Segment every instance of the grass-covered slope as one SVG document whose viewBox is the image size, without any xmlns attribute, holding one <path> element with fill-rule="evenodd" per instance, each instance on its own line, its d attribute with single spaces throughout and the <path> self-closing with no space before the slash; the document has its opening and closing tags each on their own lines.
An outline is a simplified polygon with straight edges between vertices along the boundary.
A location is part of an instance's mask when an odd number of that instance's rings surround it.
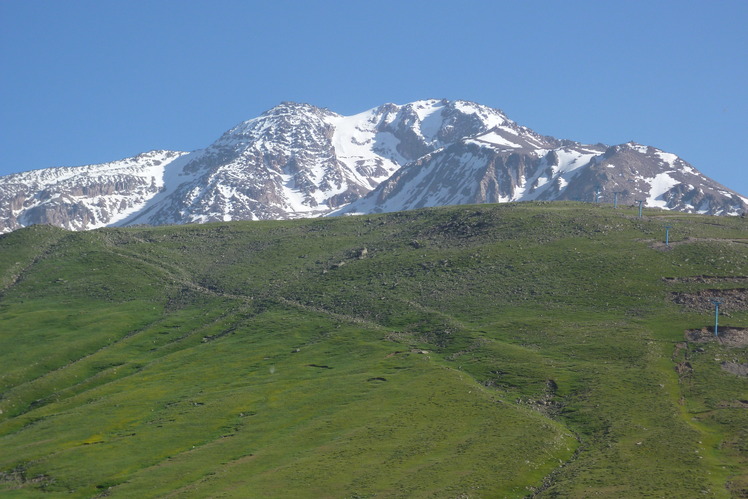
<svg viewBox="0 0 748 499">
<path fill-rule="evenodd" d="M 39 225 L 0 237 L 0 494 L 4 497 L 545 497 L 728 497 L 748 494 L 748 360 L 744 330 L 748 325 L 748 223 L 740 218 L 715 218 L 647 210 L 641 220 L 633 210 L 577 204 L 556 203 L 460 207 L 337 219 L 116 229 L 71 233 Z M 713 325 L 712 298 L 722 298 L 721 342 L 703 328 Z M 666 224 L 672 225 L 670 248 L 663 245 Z"/>
</svg>

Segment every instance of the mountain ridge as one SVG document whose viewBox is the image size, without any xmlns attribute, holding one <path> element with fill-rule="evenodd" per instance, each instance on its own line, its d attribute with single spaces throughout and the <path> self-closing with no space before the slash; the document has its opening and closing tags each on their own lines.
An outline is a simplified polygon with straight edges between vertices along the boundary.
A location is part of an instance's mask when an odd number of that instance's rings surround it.
<svg viewBox="0 0 748 499">
<path fill-rule="evenodd" d="M 190 152 L 154 151 L 106 164 L 43 169 L 0 177 L 0 233 L 44 222 L 73 230 L 134 224 L 160 225 L 217 221 L 308 218 L 329 215 L 394 211 L 437 205 L 536 200 L 576 200 L 631 203 L 642 199 L 646 206 L 707 214 L 738 215 L 748 210 L 748 199 L 706 177 L 674 154 L 634 143 L 609 146 L 601 144 L 588 145 L 541 135 L 509 119 L 501 110 L 462 100 L 430 99 L 399 105 L 388 103 L 348 117 L 310 104 L 285 102 L 231 128 L 205 148 Z"/>
</svg>

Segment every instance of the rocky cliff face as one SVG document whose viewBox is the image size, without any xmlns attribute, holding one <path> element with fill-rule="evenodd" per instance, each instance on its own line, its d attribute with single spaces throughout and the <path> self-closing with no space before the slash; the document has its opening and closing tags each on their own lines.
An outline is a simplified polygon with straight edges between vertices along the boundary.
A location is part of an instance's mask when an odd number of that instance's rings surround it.
<svg viewBox="0 0 748 499">
<path fill-rule="evenodd" d="M 447 204 L 482 203 L 533 200 L 577 200 L 632 203 L 641 198 L 648 206 L 712 214 L 737 214 L 748 210 L 748 199 L 710 180 L 676 156 L 654 148 L 631 143 L 614 146 L 584 144 L 542 136 L 508 119 L 501 111 L 466 101 L 426 100 L 403 105 L 387 104 L 350 117 L 306 104 L 283 103 L 258 117 L 235 126 L 206 148 L 192 152 L 154 151 L 113 163 L 70 168 L 53 168 L 0 177 L 0 233 L 43 222 L 77 230 L 113 225 L 146 224 L 172 224 L 217 221 L 300 218 L 333 214 L 393 211 Z"/>
<path fill-rule="evenodd" d="M 594 202 L 633 204 L 641 200 L 645 206 L 696 213 L 716 215 L 736 215 L 748 212 L 748 199 L 706 177 L 680 158 L 655 148 L 629 143 L 611 147 L 600 145 L 586 145 L 565 141 L 550 149 L 544 147 L 532 148 L 523 145 L 507 146 L 505 137 L 498 138 L 492 133 L 461 140 L 406 165 L 366 196 L 335 212 L 341 214 L 388 212 L 443 205 L 541 200 L 572 200 Z"/>
<path fill-rule="evenodd" d="M 0 177 L 0 232 L 7 232 L 22 227 L 35 224 L 50 224 L 73 230 L 96 228 L 112 224 L 124 218 L 130 213 L 138 210 L 163 187 L 163 172 L 166 166 L 184 154 L 170 151 L 152 151 L 134 157 L 106 164 L 65 168 L 53 168 L 27 172 Z"/>
</svg>

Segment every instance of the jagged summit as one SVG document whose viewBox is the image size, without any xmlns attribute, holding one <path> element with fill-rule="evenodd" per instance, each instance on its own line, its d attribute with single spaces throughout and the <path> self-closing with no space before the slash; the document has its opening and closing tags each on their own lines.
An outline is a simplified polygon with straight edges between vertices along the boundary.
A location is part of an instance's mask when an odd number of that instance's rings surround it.
<svg viewBox="0 0 748 499">
<path fill-rule="evenodd" d="M 192 152 L 154 151 L 111 163 L 69 168 L 52 168 L 0 177 L 0 232 L 5 232 L 36 223 L 48 223 L 75 230 L 115 225 L 192 223 L 196 222 L 314 217 L 332 214 L 396 211 L 434 205 L 535 200 L 612 200 L 614 192 L 621 203 L 644 199 L 647 206 L 711 214 L 737 214 L 748 211 L 748 199 L 709 179 L 674 154 L 632 142 L 611 146 L 600 144 L 590 145 L 544 136 L 514 122 L 500 110 L 464 100 L 428 99 L 401 105 L 388 103 L 349 117 L 310 104 L 284 102 L 251 119 L 232 127 L 206 148 Z"/>
</svg>

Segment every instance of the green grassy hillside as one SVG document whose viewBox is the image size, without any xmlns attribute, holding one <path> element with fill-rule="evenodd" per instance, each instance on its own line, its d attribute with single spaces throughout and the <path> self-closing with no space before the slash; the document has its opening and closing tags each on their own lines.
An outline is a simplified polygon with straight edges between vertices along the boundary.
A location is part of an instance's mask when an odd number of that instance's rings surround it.
<svg viewBox="0 0 748 499">
<path fill-rule="evenodd" d="M 715 218 L 651 210 L 640 220 L 635 210 L 570 203 L 530 203 L 455 207 L 349 218 L 110 229 L 73 233 L 38 225 L 0 237 L 0 494 L 4 497 L 378 497 L 747 497 L 748 489 L 748 221 L 738 218 Z M 712 298 L 721 298 L 720 337 L 714 338 Z M 663 244 L 666 224 L 672 225 L 669 248 Z"/>
</svg>

